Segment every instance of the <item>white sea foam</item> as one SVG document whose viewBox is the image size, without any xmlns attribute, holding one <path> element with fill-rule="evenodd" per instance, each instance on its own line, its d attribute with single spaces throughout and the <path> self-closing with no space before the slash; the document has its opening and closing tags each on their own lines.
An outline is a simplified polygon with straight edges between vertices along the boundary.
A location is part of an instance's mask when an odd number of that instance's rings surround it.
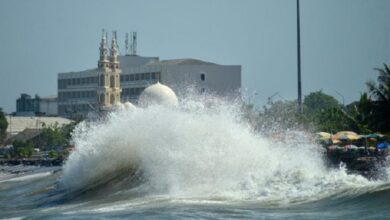
<svg viewBox="0 0 390 220">
<path fill-rule="evenodd" d="M 45 172 L 41 173 L 36 173 L 30 174 L 18 175 L 12 174 L 12 177 L 10 174 L 9 178 L 1 180 L 1 177 L 0 179 L 0 183 L 9 182 L 19 181 L 23 181 L 35 179 L 44 177 L 48 176 L 52 174 L 51 172 Z"/>
<path fill-rule="evenodd" d="M 67 189 L 77 189 L 85 187 L 107 177 L 108 175 L 130 167 L 138 167 L 146 181 L 145 185 L 151 194 L 166 195 L 175 198 L 194 198 L 215 200 L 222 199 L 240 199 L 282 203 L 319 199 L 347 189 L 364 187 L 373 183 L 358 175 L 348 175 L 344 169 L 330 170 L 325 166 L 318 146 L 305 139 L 281 141 L 275 141 L 254 133 L 250 126 L 242 122 L 239 109 L 237 105 L 215 99 L 207 102 L 189 99 L 182 101 L 178 107 L 151 106 L 143 108 L 113 112 L 104 121 L 91 123 L 81 123 L 74 133 L 76 151 L 72 153 L 64 166 L 61 182 Z"/>
</svg>

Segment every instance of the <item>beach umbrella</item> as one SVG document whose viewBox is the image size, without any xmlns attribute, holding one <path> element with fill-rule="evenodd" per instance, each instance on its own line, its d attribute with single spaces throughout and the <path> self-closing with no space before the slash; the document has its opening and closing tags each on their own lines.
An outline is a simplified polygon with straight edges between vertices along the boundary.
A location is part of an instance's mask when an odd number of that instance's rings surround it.
<svg viewBox="0 0 390 220">
<path fill-rule="evenodd" d="M 326 141 L 330 139 L 331 139 L 332 135 L 332 134 L 325 132 L 317 132 L 316 135 L 318 139 L 322 141 Z"/>
<path fill-rule="evenodd" d="M 350 131 L 339 131 L 341 132 L 337 132 L 334 136 L 333 134 L 332 139 L 333 140 L 347 141 L 351 141 L 358 140 L 359 139 L 359 135 L 354 132 Z"/>
<path fill-rule="evenodd" d="M 341 143 L 341 141 L 337 139 L 331 139 L 332 143 L 333 144 L 337 144 Z"/>
<path fill-rule="evenodd" d="M 379 139 L 384 137 L 384 135 L 377 133 L 373 133 L 375 134 L 360 135 L 358 136 L 361 138 L 368 138 L 366 139 L 370 138 Z"/>
<path fill-rule="evenodd" d="M 330 134 L 326 132 L 317 132 L 316 135 L 317 140 L 318 140 L 322 143 L 331 143 L 331 140 L 332 134 Z"/>
</svg>

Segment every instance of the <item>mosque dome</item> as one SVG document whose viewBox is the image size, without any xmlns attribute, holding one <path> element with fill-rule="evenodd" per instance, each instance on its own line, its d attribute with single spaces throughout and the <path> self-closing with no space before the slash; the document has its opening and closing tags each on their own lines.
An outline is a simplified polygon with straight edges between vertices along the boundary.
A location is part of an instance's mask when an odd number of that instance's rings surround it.
<svg viewBox="0 0 390 220">
<path fill-rule="evenodd" d="M 172 89 L 165 85 L 161 84 L 158 81 L 157 83 L 150 86 L 145 89 L 141 94 L 138 101 L 139 105 L 145 107 L 151 105 L 177 106 L 178 104 L 178 99 L 176 95 Z"/>
</svg>

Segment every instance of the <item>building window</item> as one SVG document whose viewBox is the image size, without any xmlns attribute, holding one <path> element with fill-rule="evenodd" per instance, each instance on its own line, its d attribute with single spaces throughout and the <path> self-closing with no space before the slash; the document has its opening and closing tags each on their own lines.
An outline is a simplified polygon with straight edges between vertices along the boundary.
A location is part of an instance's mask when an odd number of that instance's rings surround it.
<svg viewBox="0 0 390 220">
<path fill-rule="evenodd" d="M 102 93 L 100 96 L 100 103 L 103 104 L 105 103 L 105 95 Z"/>
<path fill-rule="evenodd" d="M 100 78 L 100 86 L 104 86 L 105 85 L 104 80 L 105 79 L 104 75 L 101 75 Z"/>
<path fill-rule="evenodd" d="M 201 73 L 200 75 L 201 81 L 205 81 L 205 73 Z"/>
<path fill-rule="evenodd" d="M 110 99 L 110 104 L 114 104 L 115 98 L 114 94 L 111 94 Z"/>
<path fill-rule="evenodd" d="M 115 77 L 112 75 L 110 78 L 110 87 L 114 88 L 115 86 Z"/>
</svg>

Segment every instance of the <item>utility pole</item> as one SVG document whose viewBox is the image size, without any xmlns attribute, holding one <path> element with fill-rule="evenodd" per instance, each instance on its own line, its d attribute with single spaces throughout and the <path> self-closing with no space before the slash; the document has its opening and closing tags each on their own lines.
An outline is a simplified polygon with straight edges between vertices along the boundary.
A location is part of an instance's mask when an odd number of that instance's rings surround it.
<svg viewBox="0 0 390 220">
<path fill-rule="evenodd" d="M 297 72 L 298 78 L 298 113 L 302 113 L 303 111 L 302 100 L 302 96 L 301 77 L 301 60 L 300 41 L 300 13 L 299 4 L 299 0 L 297 0 L 297 40 L 297 68 L 298 74 Z"/>
</svg>

